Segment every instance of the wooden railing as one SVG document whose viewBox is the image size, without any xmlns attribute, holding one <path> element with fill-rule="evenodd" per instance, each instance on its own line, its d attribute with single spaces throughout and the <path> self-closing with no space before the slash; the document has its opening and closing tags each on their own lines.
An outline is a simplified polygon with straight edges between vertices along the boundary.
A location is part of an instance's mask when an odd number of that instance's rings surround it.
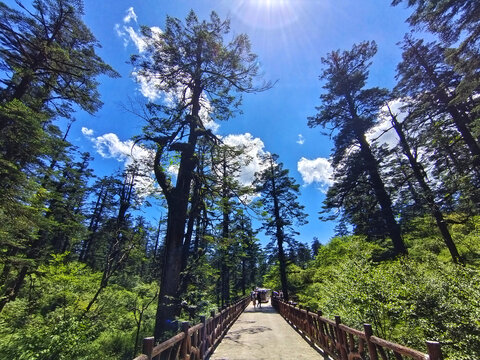
<svg viewBox="0 0 480 360">
<path fill-rule="evenodd" d="M 327 355 L 336 360 L 353 360 L 357 359 L 362 360 L 368 359 L 373 360 L 388 360 L 392 359 L 397 360 L 409 359 L 418 360 L 441 360 L 441 351 L 439 342 L 431 342 L 427 341 L 428 354 L 423 353 L 389 341 L 380 338 L 373 335 L 372 327 L 368 324 L 364 324 L 364 331 L 360 331 L 343 325 L 339 316 L 336 316 L 334 321 L 321 316 L 321 312 L 315 313 L 300 308 L 295 305 L 284 302 L 277 298 L 272 298 L 272 304 L 277 311 L 300 333 L 311 343 L 319 348 Z"/>
<path fill-rule="evenodd" d="M 205 359 L 211 354 L 215 347 L 221 340 L 229 328 L 246 308 L 250 301 L 250 295 L 239 300 L 228 307 L 222 310 L 216 315 L 214 311 L 211 312 L 211 317 L 207 319 L 202 315 L 201 322 L 191 328 L 188 322 L 182 323 L 182 332 L 167 340 L 155 346 L 153 337 L 144 338 L 143 343 L 143 354 L 133 360 L 172 360 L 176 359 L 185 360 L 201 360 Z"/>
</svg>

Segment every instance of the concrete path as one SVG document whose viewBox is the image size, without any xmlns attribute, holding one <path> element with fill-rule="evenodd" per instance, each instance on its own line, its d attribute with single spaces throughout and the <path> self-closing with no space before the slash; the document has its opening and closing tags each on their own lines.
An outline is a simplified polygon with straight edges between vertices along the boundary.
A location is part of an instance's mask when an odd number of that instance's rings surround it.
<svg viewBox="0 0 480 360">
<path fill-rule="evenodd" d="M 262 308 L 254 308 L 251 303 L 232 326 L 210 358 L 212 360 L 242 360 L 273 359 L 283 359 L 287 360 L 298 359 L 325 359 L 321 355 L 308 344 L 275 310 L 269 303 L 267 304 L 262 304 Z"/>
</svg>

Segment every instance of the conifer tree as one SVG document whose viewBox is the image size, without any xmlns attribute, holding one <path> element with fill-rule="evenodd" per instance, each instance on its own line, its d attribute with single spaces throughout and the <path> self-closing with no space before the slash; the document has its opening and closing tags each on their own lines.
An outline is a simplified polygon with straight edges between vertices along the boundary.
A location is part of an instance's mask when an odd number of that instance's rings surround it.
<svg viewBox="0 0 480 360">
<path fill-rule="evenodd" d="M 96 79 L 98 75 L 118 76 L 119 75 L 94 52 L 99 46 L 97 40 L 81 19 L 83 12 L 83 0 L 34 0 L 30 9 L 18 0 L 19 10 L 15 10 L 2 3 L 0 5 L 0 58 L 2 62 L 2 73 L 0 94 L 2 103 L 18 99 L 36 111 L 47 110 L 51 114 L 69 117 L 73 110 L 72 105 L 76 104 L 84 110 L 93 113 L 101 106 Z"/>
<path fill-rule="evenodd" d="M 428 182 L 426 173 L 423 166 L 414 154 L 409 143 L 405 130 L 405 124 L 399 121 L 396 114 L 393 113 L 391 108 L 387 105 L 388 113 L 393 127 L 399 139 L 399 145 L 405 157 L 407 157 L 413 175 L 421 190 L 422 198 L 426 204 L 432 215 L 436 220 L 437 226 L 445 243 L 449 250 L 454 262 L 457 263 L 462 260 L 449 230 L 446 221 L 439 205 L 435 198 L 435 194 Z"/>
<path fill-rule="evenodd" d="M 475 134 L 475 128 L 477 121 L 479 104 L 474 91 L 465 98 L 459 94 L 459 87 L 463 77 L 455 71 L 454 67 L 445 61 L 445 48 L 434 42 L 426 43 L 422 40 L 416 40 L 406 35 L 402 45 L 403 51 L 403 60 L 397 67 L 397 76 L 399 80 L 395 90 L 398 94 L 406 99 L 410 97 L 410 108 L 414 108 L 419 118 L 433 118 L 446 127 L 451 124 L 455 127 L 471 154 L 471 163 L 478 169 L 480 165 L 480 144 Z"/>
<path fill-rule="evenodd" d="M 193 10 L 187 17 L 184 24 L 180 19 L 167 17 L 164 32 L 160 34 L 144 27 L 144 34 L 149 44 L 144 57 L 134 56 L 131 60 L 138 65 L 138 74 L 155 82 L 159 91 L 173 94 L 174 102 L 150 107 L 156 111 L 145 131 L 143 139 L 152 142 L 156 151 L 154 166 L 155 175 L 166 199 L 168 214 L 163 268 L 154 336 L 158 340 L 180 310 L 178 297 L 187 211 L 193 177 L 198 164 L 197 147 L 200 139 L 215 142 L 215 136 L 205 127 L 208 120 L 227 120 L 233 115 L 241 101 L 241 93 L 258 91 L 268 88 L 268 84 L 257 88 L 252 82 L 258 71 L 256 56 L 251 52 L 248 37 L 244 35 L 235 36 L 232 41 L 225 43 L 224 38 L 230 31 L 229 20 L 223 21 L 212 11 L 209 21 L 199 21 Z M 166 170 L 165 161 L 169 154 L 176 153 L 178 160 L 178 174 L 174 183 Z"/>
<path fill-rule="evenodd" d="M 27 274 L 42 260 L 50 245 L 46 240 L 46 236 L 50 231 L 58 252 L 71 246 L 71 234 L 75 232 L 81 217 L 71 213 L 79 212 L 84 194 L 80 188 L 78 193 L 65 194 L 64 185 L 72 186 L 73 181 L 82 181 L 83 174 L 74 174 L 87 169 L 73 169 L 64 163 L 63 176 L 58 176 L 57 165 L 67 158 L 69 145 L 59 128 L 52 123 L 58 117 L 71 118 L 76 106 L 92 114 L 101 106 L 96 79 L 98 75 L 118 76 L 95 52 L 99 45 L 93 35 L 82 20 L 83 4 L 81 0 L 35 0 L 28 6 L 17 0 L 19 11 L 0 2 L 0 118 L 0 199 L 1 232 L 6 234 L 0 242 L 1 251 L 7 253 L 8 263 L 2 264 L 2 277 L 11 279 L 2 283 L 0 298 L 0 312 L 6 303 L 16 297 Z M 69 214 L 60 214 L 66 206 Z M 16 274 L 12 272 L 11 265 L 18 270 Z"/>
<path fill-rule="evenodd" d="M 333 51 L 321 60 L 325 67 L 320 78 L 326 81 L 324 88 L 326 92 L 321 95 L 322 104 L 317 108 L 318 112 L 316 116 L 309 118 L 308 124 L 312 127 L 319 126 L 330 129 L 334 139 L 335 147 L 333 154 L 333 166 L 338 170 L 347 163 L 342 161 L 356 153 L 366 173 L 366 179 L 375 194 L 375 200 L 379 204 L 384 224 L 393 242 L 395 255 L 407 254 L 407 249 L 403 241 L 400 227 L 396 220 L 392 207 L 392 201 L 380 173 L 380 166 L 366 137 L 366 132 L 376 124 L 379 110 L 387 98 L 388 90 L 379 88 L 365 88 L 371 58 L 375 55 L 377 48 L 375 42 L 363 42 L 355 46 L 349 51 Z M 350 187 L 354 187 L 357 180 L 354 176 Z"/>
<path fill-rule="evenodd" d="M 266 215 L 263 226 L 267 235 L 271 236 L 276 245 L 283 294 L 286 301 L 289 299 L 287 273 L 287 258 L 285 252 L 285 244 L 293 244 L 295 235 L 298 234 L 292 226 L 305 224 L 307 215 L 304 212 L 304 206 L 300 205 L 297 200 L 299 193 L 299 186 L 292 177 L 289 176 L 289 171 L 283 168 L 283 164 L 277 162 L 278 155 L 265 155 L 264 161 L 265 169 L 256 175 L 255 185 L 257 190 L 261 195 L 261 199 Z"/>
<path fill-rule="evenodd" d="M 438 36 L 441 45 L 444 50 L 443 54 L 445 62 L 452 66 L 456 73 L 461 76 L 455 95 L 455 102 L 466 102 L 474 94 L 478 93 L 480 86 L 480 53 L 479 49 L 480 39 L 480 6 L 477 0 L 449 0 L 445 1 L 427 0 L 393 0 L 392 5 L 398 5 L 404 2 L 414 10 L 408 21 L 415 29 L 427 30 Z"/>
</svg>

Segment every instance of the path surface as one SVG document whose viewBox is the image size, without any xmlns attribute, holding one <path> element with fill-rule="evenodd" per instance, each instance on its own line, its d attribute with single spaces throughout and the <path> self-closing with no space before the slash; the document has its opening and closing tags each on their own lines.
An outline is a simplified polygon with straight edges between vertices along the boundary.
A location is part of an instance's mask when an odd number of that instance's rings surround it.
<svg viewBox="0 0 480 360">
<path fill-rule="evenodd" d="M 267 304 L 262 304 L 262 308 L 254 308 L 251 303 L 232 326 L 210 358 L 212 360 L 242 360 L 273 359 L 283 359 L 287 360 L 298 359 L 325 359 L 316 351 L 282 318 L 269 303 Z"/>
</svg>

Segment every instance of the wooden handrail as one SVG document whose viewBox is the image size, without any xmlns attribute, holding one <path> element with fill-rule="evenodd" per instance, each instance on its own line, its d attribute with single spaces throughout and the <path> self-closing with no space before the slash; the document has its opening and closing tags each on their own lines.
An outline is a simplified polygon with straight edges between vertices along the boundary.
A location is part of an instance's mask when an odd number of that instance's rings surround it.
<svg viewBox="0 0 480 360">
<path fill-rule="evenodd" d="M 191 328 L 188 322 L 182 323 L 182 332 L 163 342 L 155 346 L 153 337 L 144 338 L 142 354 L 133 360 L 171 360 L 175 359 L 186 360 L 196 360 L 205 359 L 211 354 L 228 330 L 248 305 L 250 301 L 250 295 L 235 302 L 215 315 L 214 311 L 211 312 L 211 317 L 207 319 L 202 315 L 201 322 Z"/>
<path fill-rule="evenodd" d="M 341 320 L 339 316 L 335 316 L 335 321 L 323 317 L 321 312 L 315 313 L 308 311 L 308 309 L 302 309 L 293 304 L 286 303 L 277 298 L 272 298 L 272 306 L 300 333 L 311 343 L 315 345 L 335 360 L 342 360 L 365 359 L 365 355 L 368 355 L 370 360 L 384 360 L 393 358 L 399 360 L 407 359 L 418 360 L 442 360 L 440 344 L 436 342 L 427 341 L 427 348 L 428 354 L 373 336 L 373 331 L 371 325 L 364 323 L 364 331 L 357 330 L 341 324 Z"/>
</svg>

